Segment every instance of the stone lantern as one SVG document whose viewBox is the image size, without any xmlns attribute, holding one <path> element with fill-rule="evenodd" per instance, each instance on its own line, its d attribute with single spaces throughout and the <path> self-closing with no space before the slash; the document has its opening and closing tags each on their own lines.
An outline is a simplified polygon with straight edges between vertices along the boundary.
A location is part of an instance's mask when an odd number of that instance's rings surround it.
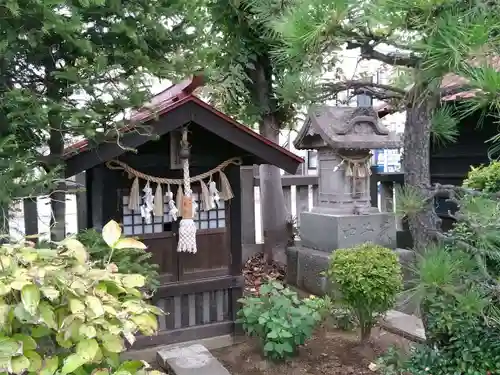
<svg viewBox="0 0 500 375">
<path fill-rule="evenodd" d="M 371 149 L 402 148 L 402 142 L 399 136 L 385 128 L 378 120 L 377 114 L 372 107 L 319 106 L 311 109 L 307 118 L 294 143 L 296 149 L 318 149 L 319 196 L 317 205 L 309 212 L 300 212 L 300 235 L 303 247 L 329 252 L 339 248 L 346 248 L 368 241 L 392 248 L 396 248 L 396 238 L 395 219 L 393 213 L 380 213 L 376 207 L 371 207 L 370 192 L 370 177 Z"/>
</svg>

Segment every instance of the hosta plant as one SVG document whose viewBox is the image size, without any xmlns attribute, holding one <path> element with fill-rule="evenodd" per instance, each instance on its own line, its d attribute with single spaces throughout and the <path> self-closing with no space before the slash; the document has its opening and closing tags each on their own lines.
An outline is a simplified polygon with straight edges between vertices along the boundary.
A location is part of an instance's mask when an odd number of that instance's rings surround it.
<svg viewBox="0 0 500 375">
<path fill-rule="evenodd" d="M 88 252 L 80 242 L 73 238 L 67 238 L 54 249 L 36 249 L 25 244 L 5 244 L 0 247 L 0 374 L 36 373 L 43 375 L 89 374 L 104 375 L 117 372 L 121 375 L 128 375 L 146 372 L 142 361 L 120 362 L 119 353 L 125 350 L 125 342 L 134 343 L 134 334 L 154 335 L 157 329 L 157 317 L 163 311 L 146 303 L 139 288 L 144 287 L 145 277 L 138 274 L 120 274 L 113 263 L 108 263 L 105 269 L 95 269 L 89 261 Z M 144 244 L 134 239 L 121 238 L 121 230 L 117 222 L 111 221 L 103 228 L 102 237 L 112 250 L 127 248 L 145 248 Z"/>
<path fill-rule="evenodd" d="M 137 248 L 111 249 L 106 243 L 99 232 L 93 228 L 82 231 L 75 236 L 88 249 L 90 260 L 94 263 L 96 267 L 102 268 L 111 262 L 116 264 L 120 273 L 142 274 L 146 279 L 146 287 L 154 292 L 159 286 L 158 264 L 151 262 L 152 253 L 147 251 L 143 248 Z"/>
<path fill-rule="evenodd" d="M 248 296 L 240 300 L 243 306 L 238 313 L 238 322 L 242 324 L 243 328 L 249 335 L 256 336 L 261 339 L 265 356 L 277 360 L 284 359 L 296 354 L 298 345 L 303 345 L 312 334 L 314 328 L 322 319 L 323 312 L 328 311 L 327 300 L 312 297 L 300 300 L 295 292 L 285 287 L 280 282 L 272 281 L 261 286 L 258 296 Z"/>
</svg>

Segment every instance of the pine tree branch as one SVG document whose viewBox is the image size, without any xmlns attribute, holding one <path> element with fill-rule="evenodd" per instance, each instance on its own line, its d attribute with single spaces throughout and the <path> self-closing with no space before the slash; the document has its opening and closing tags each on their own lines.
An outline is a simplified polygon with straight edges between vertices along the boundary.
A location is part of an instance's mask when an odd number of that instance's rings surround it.
<svg viewBox="0 0 500 375">
<path fill-rule="evenodd" d="M 369 44 L 368 42 L 364 43 L 354 42 L 347 42 L 347 49 L 351 49 L 360 48 L 360 54 L 362 58 L 367 59 L 377 60 L 386 64 L 393 66 L 402 66 L 414 68 L 418 67 L 420 63 L 420 58 L 416 55 L 411 53 L 407 54 L 398 52 L 394 52 L 385 54 L 375 50 L 375 45 Z"/>
<path fill-rule="evenodd" d="M 340 92 L 348 90 L 353 90 L 355 94 L 366 94 L 371 96 L 380 100 L 399 99 L 403 99 L 406 94 L 405 90 L 394 86 L 372 82 L 360 79 L 361 80 L 348 80 L 340 82 L 329 82 L 325 83 L 320 86 L 321 93 L 317 99 L 322 100 L 330 99 Z"/>
</svg>

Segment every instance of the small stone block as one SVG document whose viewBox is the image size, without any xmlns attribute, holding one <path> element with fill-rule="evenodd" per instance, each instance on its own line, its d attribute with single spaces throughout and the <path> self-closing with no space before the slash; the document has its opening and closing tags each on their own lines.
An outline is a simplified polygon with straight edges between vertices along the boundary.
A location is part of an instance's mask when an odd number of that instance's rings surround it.
<svg viewBox="0 0 500 375">
<path fill-rule="evenodd" d="M 286 254 L 294 254 L 297 263 L 296 268 L 296 282 L 290 279 L 289 283 L 304 291 L 317 295 L 323 295 L 330 291 L 330 284 L 327 279 L 322 273 L 324 271 L 328 268 L 329 262 L 329 254 L 300 246 L 296 246 L 288 249 Z"/>
<path fill-rule="evenodd" d="M 160 350 L 157 354 L 157 361 L 165 370 L 170 371 L 177 375 L 197 375 L 201 374 L 206 375 L 230 375 L 229 371 L 202 345 L 198 344 L 187 346 L 179 346 Z"/>
</svg>

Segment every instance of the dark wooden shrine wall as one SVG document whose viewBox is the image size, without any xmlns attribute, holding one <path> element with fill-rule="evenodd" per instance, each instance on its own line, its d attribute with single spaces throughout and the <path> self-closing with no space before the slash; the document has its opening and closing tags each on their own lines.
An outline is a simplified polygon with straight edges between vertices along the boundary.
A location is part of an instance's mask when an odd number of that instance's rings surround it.
<svg viewBox="0 0 500 375">
<path fill-rule="evenodd" d="M 153 262 L 159 264 L 162 284 L 235 274 L 231 267 L 241 256 L 241 234 L 233 245 L 231 231 L 241 224 L 240 212 L 233 202 L 237 201 L 222 202 L 218 209 L 207 212 L 198 212 L 194 219 L 197 229 L 198 254 L 195 256 L 176 253 L 178 223 L 168 217 L 168 209 L 164 207 L 165 217 L 154 217 L 152 224 L 145 225 L 139 213 L 130 211 L 126 208 L 128 196 L 133 180 L 129 178 L 128 173 L 121 170 L 111 170 L 102 164 L 87 172 L 89 180 L 89 226 L 99 229 L 111 218 L 124 225 L 124 234 L 138 236 L 145 242 L 153 256 Z M 189 126 L 189 138 L 191 146 L 190 174 L 195 175 L 206 172 L 229 158 L 241 155 L 241 150 L 197 125 L 193 124 Z M 170 168 L 170 138 L 168 134 L 157 141 L 151 141 L 138 148 L 137 153 L 127 152 L 118 159 L 143 173 L 159 177 L 182 178 L 182 170 Z M 225 172 L 235 192 L 239 193 L 239 167 L 233 165 L 226 168 Z M 195 182 L 193 189 L 195 196 L 199 194 L 200 184 Z M 170 190 L 176 195 L 178 186 L 172 185 Z M 144 186 L 144 181 L 140 181 L 140 195 Z M 155 193 L 156 184 L 152 183 L 151 187 Z M 167 186 L 161 186 L 165 194 Z M 219 182 L 217 174 L 214 181 Z"/>
<path fill-rule="evenodd" d="M 152 254 L 152 261 L 159 264 L 161 286 L 151 301 L 169 314 L 159 318 L 159 335 L 152 338 L 140 337 L 133 347 L 139 349 L 147 346 L 172 343 L 235 332 L 235 321 L 238 303 L 243 291 L 243 281 L 241 275 L 241 215 L 240 166 L 229 166 L 225 171 L 236 196 L 217 209 L 199 215 L 195 220 L 198 226 L 197 232 L 198 253 L 194 254 L 176 252 L 178 223 L 161 218 L 153 218 L 153 224 L 140 224 L 143 228 L 139 236 Z M 135 236 L 136 212 L 126 212 L 126 197 L 133 182 L 124 171 L 111 170 L 102 164 L 87 171 L 88 225 L 100 229 L 110 218 L 122 223 L 131 220 Z M 208 171 L 230 157 L 245 156 L 240 149 L 196 125 L 191 124 L 189 138 L 191 144 L 190 173 L 195 175 Z M 182 178 L 182 170 L 170 169 L 170 139 L 168 134 L 157 141 L 151 141 L 138 148 L 137 153 L 125 153 L 119 159 L 140 172 L 160 177 Z M 172 193 L 177 193 L 177 186 L 171 186 Z M 199 188 L 199 184 L 194 184 L 194 192 Z M 153 194 L 157 184 L 152 184 Z M 160 224 L 166 229 L 159 231 Z"/>
<path fill-rule="evenodd" d="M 491 144 L 487 141 L 500 132 L 497 118 L 493 116 L 486 116 L 482 113 L 478 112 L 461 121 L 459 125 L 459 135 L 456 142 L 443 145 L 432 145 L 430 163 L 431 182 L 435 183 L 457 185 L 461 185 L 469 172 L 471 167 L 489 163 L 488 150 Z M 456 212 L 456 207 L 444 198 L 436 198 L 436 208 L 437 212 L 442 219 L 442 228 L 446 230 L 450 229 L 454 221 L 449 216 L 449 212 Z"/>
<path fill-rule="evenodd" d="M 489 162 L 488 155 L 488 148 L 490 144 L 486 142 L 494 136 L 499 134 L 499 125 L 495 122 L 499 119 L 489 116 L 482 118 L 480 112 L 466 118 L 458 125 L 460 133 L 455 143 L 449 143 L 445 145 L 433 145 L 431 149 L 430 169 L 431 177 L 433 183 L 460 185 L 463 181 L 469 171 L 471 166 L 477 166 Z"/>
</svg>

